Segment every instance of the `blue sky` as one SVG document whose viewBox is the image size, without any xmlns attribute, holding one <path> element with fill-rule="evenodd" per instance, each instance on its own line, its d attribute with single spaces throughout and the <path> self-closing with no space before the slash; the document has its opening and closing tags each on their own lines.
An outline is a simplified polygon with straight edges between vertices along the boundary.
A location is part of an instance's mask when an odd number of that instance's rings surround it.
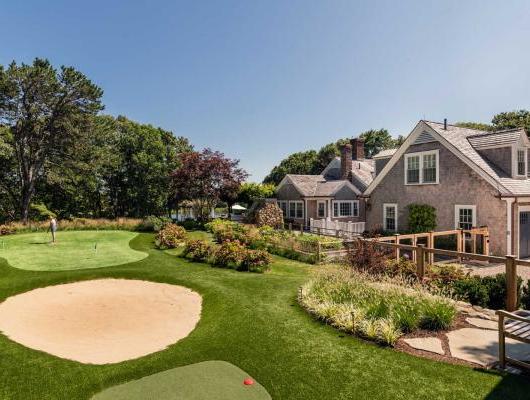
<svg viewBox="0 0 530 400">
<path fill-rule="evenodd" d="M 5 65 L 13 60 L 29 62 L 37 56 L 49 58 L 55 65 L 74 65 L 103 88 L 106 112 L 159 126 L 188 137 L 199 148 L 208 146 L 240 159 L 242 166 L 252 174 L 250 180 L 259 181 L 285 156 L 293 152 L 319 147 L 342 137 L 353 136 L 372 128 L 387 128 L 393 135 L 408 134 L 418 119 L 489 121 L 496 112 L 530 107 L 530 3 L 523 1 L 318 1 L 306 0 L 186 1 L 26 1 L 4 1 L 0 10 L 0 63 Z"/>
</svg>

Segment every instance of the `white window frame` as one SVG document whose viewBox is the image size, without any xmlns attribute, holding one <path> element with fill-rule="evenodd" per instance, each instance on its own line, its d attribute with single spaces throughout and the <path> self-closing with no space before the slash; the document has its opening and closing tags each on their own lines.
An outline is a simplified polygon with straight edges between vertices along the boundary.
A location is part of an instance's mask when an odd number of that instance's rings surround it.
<svg viewBox="0 0 530 400">
<path fill-rule="evenodd" d="M 383 229 L 386 231 L 392 231 L 397 232 L 398 230 L 398 204 L 396 203 L 384 203 L 383 206 Z M 394 217 L 395 223 L 395 229 L 388 229 L 387 224 L 387 208 L 391 208 L 390 207 L 394 208 L 395 218 Z"/>
<path fill-rule="evenodd" d="M 528 157 L 527 150 L 526 148 L 516 148 L 515 155 L 515 175 L 518 177 L 526 177 L 528 172 L 527 157 Z M 523 151 L 524 173 L 522 174 L 519 173 L 519 153 Z"/>
<path fill-rule="evenodd" d="M 404 184 L 408 186 L 427 185 L 439 184 L 439 175 L 440 171 L 439 164 L 440 163 L 439 150 L 438 149 L 434 150 L 426 151 L 421 152 L 407 153 L 404 158 Z M 424 166 L 424 155 L 436 155 L 436 178 L 435 182 L 424 182 L 423 172 Z M 419 183 L 408 183 L 408 175 L 407 171 L 408 167 L 408 159 L 414 157 L 419 157 Z"/>
<path fill-rule="evenodd" d="M 472 227 L 476 227 L 477 225 L 477 214 L 476 205 L 457 205 L 459 204 L 455 205 L 454 217 L 455 221 L 455 229 L 460 229 L 460 210 L 465 209 L 471 209 L 472 211 Z"/>
<path fill-rule="evenodd" d="M 359 201 L 357 200 L 335 200 L 333 201 L 332 202 L 332 206 L 333 218 L 349 218 L 358 217 L 359 215 Z M 348 203 L 351 204 L 351 208 L 352 214 L 350 215 L 342 215 L 341 213 L 341 209 L 340 205 L 344 203 Z M 334 205 L 337 204 L 337 209 L 338 213 L 336 216 Z"/>
<path fill-rule="evenodd" d="M 297 219 L 304 219 L 305 217 L 305 212 L 304 201 L 298 200 L 296 201 L 289 201 L 288 208 L 289 212 L 288 214 L 288 218 Z M 294 216 L 291 215 L 291 204 L 295 204 L 295 207 Z M 301 217 L 297 217 L 299 207 L 300 208 L 302 209 L 302 215 Z"/>
<path fill-rule="evenodd" d="M 317 208 L 316 210 L 317 218 L 326 218 L 327 207 L 326 206 L 326 201 L 317 201 Z M 322 203 L 324 206 L 324 215 L 321 216 L 319 213 L 319 207 Z"/>
</svg>

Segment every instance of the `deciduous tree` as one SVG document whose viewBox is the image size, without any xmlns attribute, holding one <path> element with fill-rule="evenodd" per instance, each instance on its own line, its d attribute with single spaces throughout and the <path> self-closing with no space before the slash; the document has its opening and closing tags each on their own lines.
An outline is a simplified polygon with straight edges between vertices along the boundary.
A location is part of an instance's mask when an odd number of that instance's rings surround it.
<svg viewBox="0 0 530 400">
<path fill-rule="evenodd" d="M 236 198 L 240 186 L 249 174 L 239 167 L 239 161 L 227 158 L 220 152 L 205 149 L 201 152 L 193 152 L 183 153 L 180 158 L 180 165 L 171 175 L 171 183 L 176 203 L 186 200 L 194 201 L 197 205 L 196 210 L 198 219 L 202 221 L 208 220 L 210 210 L 221 200 Z"/>
<path fill-rule="evenodd" d="M 71 67 L 62 67 L 58 71 L 46 60 L 36 58 L 31 65 L 11 63 L 7 69 L 0 66 L 0 124 L 9 128 L 8 144 L 12 149 L 16 167 L 15 176 L 20 217 L 27 222 L 30 204 L 35 193 L 36 185 L 42 177 L 49 163 L 61 163 L 67 151 L 85 131 L 89 119 L 103 108 L 101 101 L 103 91 L 80 72 Z"/>
</svg>

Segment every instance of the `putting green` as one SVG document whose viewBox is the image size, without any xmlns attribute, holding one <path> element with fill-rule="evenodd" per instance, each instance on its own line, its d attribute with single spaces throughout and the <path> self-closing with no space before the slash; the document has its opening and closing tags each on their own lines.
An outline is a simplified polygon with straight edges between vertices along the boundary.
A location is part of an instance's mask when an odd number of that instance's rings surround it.
<svg viewBox="0 0 530 400">
<path fill-rule="evenodd" d="M 166 400 L 203 400 L 207 399 L 224 400 L 271 400 L 270 396 L 264 388 L 256 382 L 252 385 L 244 385 L 243 381 L 250 376 L 237 367 L 227 362 L 221 361 L 208 361 L 172 369 L 107 389 L 93 397 L 92 400 L 145 400 L 149 399 Z"/>
<path fill-rule="evenodd" d="M 134 232 L 122 231 L 69 231 L 57 233 L 57 241 L 55 245 L 50 244 L 50 235 L 42 232 L 9 236 L 0 238 L 0 258 L 5 258 L 11 266 L 21 269 L 37 271 L 59 271 L 106 267 L 134 262 L 146 258 L 147 254 L 130 248 L 129 242 L 138 235 Z"/>
</svg>

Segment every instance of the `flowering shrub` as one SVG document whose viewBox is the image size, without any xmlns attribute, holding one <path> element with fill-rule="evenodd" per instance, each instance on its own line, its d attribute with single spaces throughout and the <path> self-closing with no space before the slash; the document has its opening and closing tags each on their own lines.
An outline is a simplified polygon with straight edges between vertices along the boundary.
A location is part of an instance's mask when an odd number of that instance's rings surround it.
<svg viewBox="0 0 530 400">
<path fill-rule="evenodd" d="M 269 265 L 272 261 L 272 257 L 270 256 L 268 252 L 261 250 L 251 250 L 247 249 L 244 253 L 240 266 L 238 269 L 243 271 L 256 272 L 262 273 L 269 269 Z"/>
<path fill-rule="evenodd" d="M 345 260 L 347 266 L 357 271 L 373 274 L 385 274 L 388 270 L 388 266 L 387 261 L 390 254 L 388 250 L 377 245 L 377 242 L 368 240 L 359 240 L 352 241 L 352 243 L 348 250 Z"/>
<path fill-rule="evenodd" d="M 300 235 L 294 232 L 278 230 L 266 225 L 258 228 L 254 226 L 242 224 L 235 222 L 217 219 L 205 225 L 207 230 L 212 233 L 217 243 L 222 243 L 225 241 L 237 241 L 252 249 L 261 250 L 265 250 L 270 253 L 305 262 L 314 263 L 319 261 L 317 256 L 318 248 L 323 251 L 330 250 L 334 250 L 342 248 L 342 241 L 336 238 L 306 234 Z"/>
<path fill-rule="evenodd" d="M 257 226 L 268 226 L 278 228 L 282 228 L 284 223 L 283 215 L 282 211 L 276 203 L 264 203 L 255 213 L 255 222 Z"/>
<path fill-rule="evenodd" d="M 168 224 L 162 229 L 158 233 L 155 240 L 156 246 L 161 249 L 169 249 L 174 248 L 178 246 L 183 243 L 186 235 L 186 230 L 182 227 L 175 224 Z"/>
<path fill-rule="evenodd" d="M 182 255 L 194 261 L 201 262 L 207 262 L 212 253 L 212 247 L 209 243 L 204 240 L 191 240 L 187 241 L 183 251 Z"/>
<path fill-rule="evenodd" d="M 229 268 L 238 268 L 241 261 L 242 261 L 246 248 L 238 241 L 225 241 L 217 248 L 214 254 L 213 264 L 220 267 Z"/>
</svg>

